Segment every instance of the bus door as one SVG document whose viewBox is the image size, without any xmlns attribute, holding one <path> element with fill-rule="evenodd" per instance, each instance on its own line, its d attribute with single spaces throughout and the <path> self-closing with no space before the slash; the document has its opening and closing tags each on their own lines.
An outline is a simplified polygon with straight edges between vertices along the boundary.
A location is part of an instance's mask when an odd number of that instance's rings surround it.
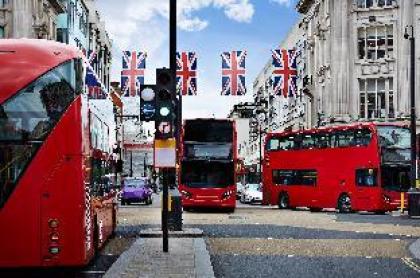
<svg viewBox="0 0 420 278">
<path fill-rule="evenodd" d="M 357 195 L 353 196 L 353 202 L 352 206 L 355 208 L 360 208 L 363 210 L 368 210 L 377 203 L 378 197 L 380 198 L 378 183 L 378 170 L 373 168 L 364 168 L 360 169 L 356 169 L 355 176 L 355 183 Z"/>
<path fill-rule="evenodd" d="M 289 184 L 288 191 L 291 203 L 295 206 L 312 207 L 317 202 L 319 193 L 318 194 L 317 177 L 317 170 L 304 170 L 294 170 L 284 171 L 285 173 L 290 175 L 284 182 L 285 184 Z"/>
</svg>

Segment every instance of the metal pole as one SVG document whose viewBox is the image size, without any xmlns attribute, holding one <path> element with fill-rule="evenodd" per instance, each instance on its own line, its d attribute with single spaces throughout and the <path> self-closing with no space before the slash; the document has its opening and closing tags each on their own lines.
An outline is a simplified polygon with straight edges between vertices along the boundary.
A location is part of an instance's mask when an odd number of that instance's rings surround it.
<svg viewBox="0 0 420 278">
<path fill-rule="evenodd" d="M 146 173 L 147 167 L 146 166 L 147 158 L 146 160 L 147 156 L 147 154 L 146 152 L 144 156 L 143 167 L 143 176 L 146 177 Z"/>
<path fill-rule="evenodd" d="M 415 96 L 415 45 L 414 30 L 410 39 L 411 47 L 411 84 L 411 187 L 414 188 L 416 187 L 416 159 L 417 161 L 416 152 L 416 119 Z"/>
<path fill-rule="evenodd" d="M 176 0 L 170 0 L 170 17 L 169 21 L 170 27 L 170 50 L 169 54 L 170 64 L 170 69 L 172 74 L 172 78 L 175 80 L 176 76 L 176 64 L 177 40 L 176 36 L 177 28 L 177 21 L 176 17 L 177 11 L 177 4 Z M 163 169 L 163 189 L 162 204 L 163 202 L 162 211 L 162 222 L 163 252 L 168 252 L 168 199 L 169 173 L 168 169 Z M 175 82 L 171 83 L 175 85 L 171 88 L 174 92 L 176 90 L 176 86 Z M 177 131 L 178 135 L 180 134 L 178 126 Z"/>
<path fill-rule="evenodd" d="M 262 133 L 260 120 L 258 120 L 259 126 L 259 181 L 262 182 Z"/>
<path fill-rule="evenodd" d="M 132 153 L 132 149 L 130 152 L 130 177 L 133 177 L 133 162 Z"/>
<path fill-rule="evenodd" d="M 162 225 L 163 245 L 163 252 L 168 252 L 168 172 L 166 168 L 162 168 L 162 186 L 163 190 L 162 209 Z"/>
<path fill-rule="evenodd" d="M 411 86 L 410 95 L 410 117 L 411 139 L 411 171 L 410 175 L 411 181 L 411 189 L 416 189 L 416 179 L 417 175 L 416 166 L 417 155 L 416 151 L 417 147 L 416 140 L 416 120 L 415 97 L 415 65 L 416 67 L 415 60 L 415 46 L 414 27 L 411 25 L 405 27 L 404 38 L 410 40 L 410 70 L 411 68 L 410 75 L 410 88 Z M 412 30 L 410 35 L 409 30 Z"/>
</svg>

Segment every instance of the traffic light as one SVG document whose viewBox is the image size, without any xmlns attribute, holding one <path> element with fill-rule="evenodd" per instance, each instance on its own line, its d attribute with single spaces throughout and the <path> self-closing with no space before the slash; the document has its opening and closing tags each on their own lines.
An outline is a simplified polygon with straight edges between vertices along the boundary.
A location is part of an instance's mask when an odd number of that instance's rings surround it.
<svg viewBox="0 0 420 278">
<path fill-rule="evenodd" d="M 174 137 L 175 128 L 176 108 L 176 90 L 175 79 L 172 75 L 170 69 L 157 69 L 156 76 L 156 104 L 155 127 L 156 130 L 155 135 L 155 139 L 166 139 Z"/>
<path fill-rule="evenodd" d="M 140 121 L 146 121 L 146 122 L 155 120 L 156 110 L 156 86 L 154 85 L 141 85 L 140 88 Z"/>
</svg>

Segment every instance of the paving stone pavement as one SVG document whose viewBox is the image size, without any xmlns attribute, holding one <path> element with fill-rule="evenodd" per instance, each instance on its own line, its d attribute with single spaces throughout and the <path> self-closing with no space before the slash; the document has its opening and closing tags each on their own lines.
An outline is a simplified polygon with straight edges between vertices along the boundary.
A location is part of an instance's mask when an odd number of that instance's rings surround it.
<svg viewBox="0 0 420 278">
<path fill-rule="evenodd" d="M 209 253 L 206 248 L 205 241 L 201 238 L 169 238 L 169 252 L 165 254 L 162 250 L 162 238 L 139 238 L 134 243 L 112 266 L 103 277 L 108 278 L 120 277 L 125 278 L 135 278 L 139 277 L 150 278 L 171 277 L 176 278 L 187 277 L 214 278 L 213 269 L 211 265 Z"/>
</svg>

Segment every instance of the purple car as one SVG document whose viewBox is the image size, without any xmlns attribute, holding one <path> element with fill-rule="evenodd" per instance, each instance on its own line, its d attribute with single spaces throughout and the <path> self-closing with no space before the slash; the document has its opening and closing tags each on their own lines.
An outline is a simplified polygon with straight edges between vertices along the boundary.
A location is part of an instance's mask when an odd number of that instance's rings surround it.
<svg viewBox="0 0 420 278">
<path fill-rule="evenodd" d="M 146 178 L 126 178 L 123 182 L 121 197 L 121 204 L 124 205 L 129 204 L 132 202 L 143 202 L 147 205 L 152 204 L 152 190 L 150 184 Z"/>
</svg>

